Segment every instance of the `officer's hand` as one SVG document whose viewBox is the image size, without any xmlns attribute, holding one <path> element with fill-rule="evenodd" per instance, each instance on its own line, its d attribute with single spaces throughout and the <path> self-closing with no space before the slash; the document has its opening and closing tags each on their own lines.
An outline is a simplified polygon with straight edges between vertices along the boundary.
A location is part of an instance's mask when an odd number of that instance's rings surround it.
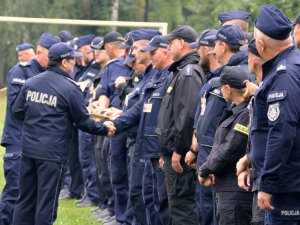
<svg viewBox="0 0 300 225">
<path fill-rule="evenodd" d="M 183 169 L 180 163 L 181 155 L 177 153 L 174 150 L 172 157 L 172 167 L 174 171 L 178 173 L 182 173 L 183 171 Z"/>
<path fill-rule="evenodd" d="M 105 123 L 103 124 L 107 126 L 109 130 L 108 135 L 110 137 L 114 135 L 116 130 L 115 126 L 114 125 L 111 121 L 105 121 L 107 122 L 103 122 Z"/>
<path fill-rule="evenodd" d="M 261 210 L 265 210 L 269 211 L 274 210 L 274 207 L 270 204 L 272 195 L 264 192 L 259 192 L 258 195 L 258 205 Z"/>
<path fill-rule="evenodd" d="M 247 170 L 249 165 L 250 165 L 250 161 L 247 156 L 246 154 L 244 157 L 243 157 L 237 162 L 236 167 L 236 175 L 239 176 L 239 174 Z"/>
<path fill-rule="evenodd" d="M 251 190 L 250 189 L 250 172 L 248 168 L 247 170 L 240 173 L 238 177 L 238 183 L 239 187 L 247 191 Z"/>
<path fill-rule="evenodd" d="M 185 157 L 185 162 L 189 167 L 193 167 L 192 166 L 194 163 L 195 165 L 196 155 L 190 151 L 188 151 Z"/>
<path fill-rule="evenodd" d="M 159 165 L 162 170 L 163 168 L 163 166 L 165 162 L 164 163 L 164 159 L 162 155 L 159 159 Z"/>
<path fill-rule="evenodd" d="M 126 81 L 125 77 L 119 76 L 115 81 L 115 87 L 118 88 L 118 86 L 122 83 L 126 83 Z"/>
<path fill-rule="evenodd" d="M 209 177 L 205 178 L 198 176 L 198 180 L 201 185 L 207 187 L 215 184 L 215 176 L 212 174 L 210 174 Z"/>
</svg>

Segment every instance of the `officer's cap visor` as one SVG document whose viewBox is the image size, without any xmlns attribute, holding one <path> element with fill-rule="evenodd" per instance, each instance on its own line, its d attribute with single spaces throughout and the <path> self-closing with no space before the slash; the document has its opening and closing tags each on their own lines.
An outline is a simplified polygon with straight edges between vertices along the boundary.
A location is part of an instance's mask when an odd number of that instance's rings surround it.
<svg viewBox="0 0 300 225">
<path fill-rule="evenodd" d="M 71 57 L 76 58 L 81 57 L 84 55 L 80 52 L 78 51 L 74 51 L 71 53 Z"/>
<path fill-rule="evenodd" d="M 153 51 L 159 48 L 159 47 L 149 45 L 149 46 L 142 48 L 141 51 L 144 52 Z"/>
<path fill-rule="evenodd" d="M 200 47 L 200 43 L 198 41 L 196 42 L 191 43 L 190 42 L 189 47 L 193 49 Z"/>
<path fill-rule="evenodd" d="M 125 44 L 122 44 L 117 48 L 122 49 L 127 49 L 131 48 L 131 46 L 127 44 L 123 43 Z"/>
<path fill-rule="evenodd" d="M 215 77 L 217 78 L 212 78 L 209 82 L 210 85 L 214 88 L 216 88 L 222 86 L 221 82 L 220 77 Z"/>
</svg>

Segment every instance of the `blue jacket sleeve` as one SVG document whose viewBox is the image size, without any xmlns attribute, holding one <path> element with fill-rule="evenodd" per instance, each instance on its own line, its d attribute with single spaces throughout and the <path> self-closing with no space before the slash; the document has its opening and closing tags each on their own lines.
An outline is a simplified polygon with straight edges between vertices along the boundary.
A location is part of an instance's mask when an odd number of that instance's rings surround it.
<svg viewBox="0 0 300 225">
<path fill-rule="evenodd" d="M 272 82 L 268 91 L 267 101 L 268 107 L 268 120 L 269 130 L 267 142 L 265 159 L 260 182 L 260 191 L 271 193 L 277 192 L 277 188 L 280 180 L 284 170 L 290 162 L 288 161 L 293 159 L 293 163 L 296 163 L 295 159 L 298 160 L 298 165 L 294 164 L 293 166 L 299 166 L 299 152 L 295 151 L 295 146 L 297 135 L 297 129 L 299 126 L 300 105 L 298 101 L 300 98 L 300 88 L 299 69 L 292 74 L 285 72 L 278 73 L 273 77 Z M 298 145 L 297 149 L 299 149 Z"/>
<path fill-rule="evenodd" d="M 114 121 L 114 124 L 117 130 L 116 132 L 119 134 L 138 124 L 140 120 L 142 112 L 144 102 L 143 99 L 141 99 L 128 110 Z"/>
<path fill-rule="evenodd" d="M 20 120 L 24 120 L 25 112 L 26 96 L 25 98 L 26 92 L 26 85 L 24 85 L 18 93 L 18 94 L 14 103 L 12 106 L 12 111 L 15 117 L 19 119 Z"/>
<path fill-rule="evenodd" d="M 69 110 L 71 118 L 71 119 L 78 127 L 80 129 L 85 132 L 98 135 L 106 135 L 108 134 L 108 130 L 107 126 L 106 126 L 100 122 L 97 122 L 92 119 L 91 118 L 87 110 L 85 103 L 85 98 L 84 98 L 82 93 L 78 87 L 75 87 L 75 88 L 71 90 L 69 101 Z"/>
<path fill-rule="evenodd" d="M 7 76 L 6 84 L 7 88 L 7 103 L 9 108 L 12 109 L 14 103 L 22 87 L 25 83 L 26 79 L 23 69 L 19 65 L 15 65 L 9 72 Z"/>
</svg>

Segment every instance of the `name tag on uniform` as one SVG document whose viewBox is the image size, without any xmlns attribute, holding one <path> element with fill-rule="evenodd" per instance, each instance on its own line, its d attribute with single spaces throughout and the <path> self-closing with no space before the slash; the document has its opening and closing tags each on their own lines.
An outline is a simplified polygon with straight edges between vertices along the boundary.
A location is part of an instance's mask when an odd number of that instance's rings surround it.
<svg viewBox="0 0 300 225">
<path fill-rule="evenodd" d="M 201 99 L 201 110 L 200 115 L 203 116 L 205 112 L 206 106 L 206 99 L 207 98 L 203 97 Z"/>
<path fill-rule="evenodd" d="M 126 95 L 124 103 L 127 108 L 128 105 L 128 95 Z"/>
<path fill-rule="evenodd" d="M 174 87 L 170 86 L 168 87 L 166 92 L 169 94 L 171 94 L 173 88 Z"/>
<path fill-rule="evenodd" d="M 150 113 L 152 110 L 152 104 L 150 103 L 145 103 L 143 108 L 143 112 L 148 113 Z"/>
</svg>

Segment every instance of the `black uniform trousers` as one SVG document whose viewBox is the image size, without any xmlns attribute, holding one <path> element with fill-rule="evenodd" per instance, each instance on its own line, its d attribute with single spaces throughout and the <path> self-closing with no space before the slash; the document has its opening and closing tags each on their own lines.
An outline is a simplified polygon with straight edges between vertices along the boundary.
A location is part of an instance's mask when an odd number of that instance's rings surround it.
<svg viewBox="0 0 300 225">
<path fill-rule="evenodd" d="M 196 205 L 195 196 L 196 174 L 195 171 L 191 169 L 183 162 L 184 156 L 182 161 L 181 159 L 181 164 L 183 168 L 183 173 L 179 174 L 175 172 L 172 168 L 171 161 L 171 156 L 164 156 L 165 162 L 163 168 L 163 172 L 164 172 L 169 204 L 171 215 L 173 221 L 173 225 L 198 225 L 197 218 L 198 220 L 197 213 L 197 209 Z"/>
<path fill-rule="evenodd" d="M 252 212 L 252 207 L 253 193 L 251 192 L 244 192 L 234 191 L 232 192 L 217 192 L 216 195 L 216 200 L 217 210 L 216 214 L 218 223 L 218 225 L 249 225 L 251 224 Z"/>
<path fill-rule="evenodd" d="M 58 199 L 61 186 L 62 177 L 65 163 L 52 161 L 49 161 L 22 156 L 21 162 L 20 179 L 20 184 L 19 197 L 16 203 L 13 220 L 13 225 L 52 225 L 54 222 L 57 216 Z"/>
</svg>

